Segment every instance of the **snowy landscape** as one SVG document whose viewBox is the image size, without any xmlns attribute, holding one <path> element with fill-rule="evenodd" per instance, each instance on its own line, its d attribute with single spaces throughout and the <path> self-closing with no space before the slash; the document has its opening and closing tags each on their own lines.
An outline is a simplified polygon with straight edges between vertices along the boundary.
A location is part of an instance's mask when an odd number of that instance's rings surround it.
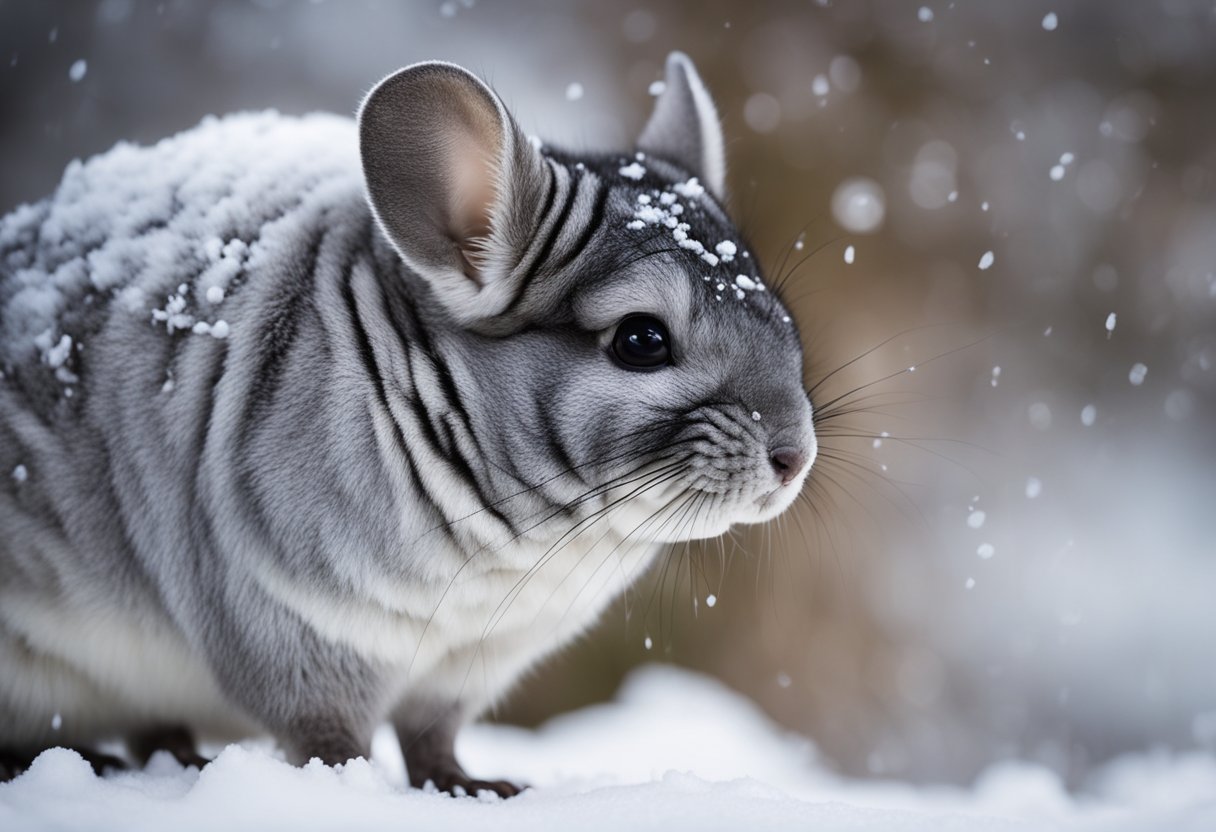
<svg viewBox="0 0 1216 832">
<path fill-rule="evenodd" d="M 456 61 L 488 79 L 535 140 L 580 149 L 629 147 L 663 87 L 663 59 L 672 48 L 690 53 L 717 102 L 727 141 L 730 208 L 802 334 L 815 408 L 844 401 L 843 415 L 819 426 L 821 449 L 802 501 L 776 523 L 733 533 L 667 559 L 605 614 L 599 628 L 524 679 L 511 698 L 459 736 L 458 753 L 469 774 L 530 784 L 520 797 L 448 796 L 409 788 L 397 742 L 386 725 L 377 733 L 372 761 L 293 768 L 268 737 L 203 749 L 214 761 L 198 772 L 159 752 L 145 769 L 97 776 L 76 752 L 52 748 L 0 792 L 0 830 L 404 829 L 973 830 L 1216 831 L 1216 182 L 1216 10 L 1210 0 L 708 3 L 503 2 L 448 0 L 413 3 L 254 0 L 0 4 L 0 215 L 30 210 L 72 167 L 123 142 L 148 146 L 211 117 L 240 112 L 351 115 L 374 82 L 396 68 L 425 58 Z M 156 299 L 148 326 L 213 343 L 235 337 L 218 311 L 249 250 L 215 237 L 205 248 L 214 284 L 190 305 L 184 288 Z M 21 311 L 4 325 L 27 332 L 66 390 L 79 382 L 67 359 L 82 346 Z M 637 204 L 630 234 L 664 221 L 707 263 L 735 256 L 735 243 L 686 239 L 667 202 Z M 741 299 L 758 284 L 743 275 L 714 289 Z M 23 461 L 0 475 L 24 485 L 38 472 Z M 635 179 L 646 165 L 623 156 L 620 176 Z M 326 152 L 354 130 L 342 120 Z M 110 193 L 140 185 L 123 174 Z"/>
<path fill-rule="evenodd" d="M 781 730 L 745 699 L 713 680 L 668 666 L 652 665 L 634 671 L 613 701 L 558 717 L 534 731 L 485 724 L 469 729 L 458 746 L 471 772 L 514 777 L 534 788 L 505 802 L 493 796 L 457 798 L 405 788 L 401 757 L 387 731 L 377 737 L 375 762 L 355 761 L 337 770 L 315 763 L 297 770 L 276 757 L 269 745 L 254 743 L 226 748 L 201 772 L 183 769 L 165 754 L 154 758 L 145 771 L 97 777 L 77 754 L 64 750 L 46 751 L 24 777 L 0 787 L 0 827 L 9 830 L 212 830 L 216 829 L 513 830 L 560 829 L 601 830 L 881 830 L 885 832 L 1012 831 L 1203 832 L 1216 828 L 1216 755 L 1148 753 L 1120 758 L 1099 769 L 1081 792 L 1069 795 L 1056 775 L 1043 767 L 1014 760 L 992 764 L 970 787 L 918 787 L 887 781 L 856 781 L 832 774 L 809 741 Z"/>
</svg>

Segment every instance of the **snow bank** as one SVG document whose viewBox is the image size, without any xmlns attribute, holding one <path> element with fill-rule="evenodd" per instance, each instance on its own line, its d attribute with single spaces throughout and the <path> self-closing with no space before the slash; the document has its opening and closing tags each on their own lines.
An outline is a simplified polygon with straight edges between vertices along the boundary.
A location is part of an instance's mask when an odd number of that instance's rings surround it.
<svg viewBox="0 0 1216 832">
<path fill-rule="evenodd" d="M 1040 767 L 1010 762 L 991 768 L 970 790 L 842 780 L 829 773 L 808 741 L 780 731 L 747 701 L 710 680 L 669 667 L 651 665 L 630 676 L 615 702 L 559 717 L 536 731 L 497 726 L 474 726 L 463 735 L 460 750 L 468 769 L 478 775 L 515 777 L 537 787 L 513 800 L 455 798 L 406 789 L 400 755 L 387 731 L 377 736 L 375 764 L 359 760 L 334 770 L 315 763 L 300 770 L 287 765 L 261 743 L 227 747 L 204 771 L 184 770 L 164 754 L 156 756 L 145 771 L 98 778 L 74 752 L 56 749 L 44 753 L 24 776 L 0 787 L 0 828 L 10 831 L 42 829 L 137 830 L 300 829 L 586 830 L 904 830 L 908 832 L 952 830 L 1210 830 L 1216 828 L 1216 757 L 1148 755 L 1120 760 L 1103 769 L 1084 794 L 1068 795 L 1054 774 Z"/>
</svg>

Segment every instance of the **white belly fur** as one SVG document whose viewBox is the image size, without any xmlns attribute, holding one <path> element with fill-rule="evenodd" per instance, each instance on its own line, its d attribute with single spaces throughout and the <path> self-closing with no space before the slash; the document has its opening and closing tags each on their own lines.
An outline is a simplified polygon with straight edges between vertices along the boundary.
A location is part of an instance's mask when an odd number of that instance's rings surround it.
<svg viewBox="0 0 1216 832">
<path fill-rule="evenodd" d="M 599 524 L 554 551 L 540 543 L 512 546 L 508 557 L 494 556 L 496 567 L 464 570 L 452 580 L 422 588 L 396 588 L 391 606 L 380 599 L 353 602 L 315 594 L 263 564 L 252 575 L 271 596 L 303 617 L 322 637 L 349 647 L 370 661 L 399 668 L 395 696 L 462 702 L 475 711 L 497 700 L 531 664 L 585 632 L 606 606 L 648 566 L 656 546 L 632 540 L 622 543 L 620 534 Z M 258 728 L 222 695 L 208 668 L 177 630 L 163 620 L 89 598 L 52 598 L 13 593 L 0 597 L 0 668 L 0 716 L 11 718 L 17 732 L 6 731 L 6 743 L 85 742 L 156 722 L 187 723 L 206 736 L 225 738 L 253 734 Z"/>
<path fill-rule="evenodd" d="M 6 727 L 4 740 L 13 744 L 85 742 L 132 728 L 145 728 L 151 723 L 187 723 L 209 736 L 233 737 L 248 733 L 252 725 L 223 698 L 208 669 L 175 629 L 163 622 L 142 620 L 130 610 L 70 599 L 14 594 L 0 597 L 0 615 L 4 632 L 16 634 L 20 640 L 0 636 L 0 667 L 6 668 L 0 688 L 6 706 L 13 709 L 11 725 Z"/>
</svg>

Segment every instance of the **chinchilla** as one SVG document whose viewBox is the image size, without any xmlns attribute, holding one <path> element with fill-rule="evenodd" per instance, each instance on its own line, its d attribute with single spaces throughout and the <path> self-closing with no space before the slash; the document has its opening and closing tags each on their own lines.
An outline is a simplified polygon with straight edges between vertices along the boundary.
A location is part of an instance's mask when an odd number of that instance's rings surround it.
<svg viewBox="0 0 1216 832">
<path fill-rule="evenodd" d="M 470 779 L 452 752 L 457 729 L 503 695 L 530 666 L 585 631 L 666 545 L 777 517 L 797 496 L 817 451 L 797 329 L 725 209 L 724 141 L 714 105 L 688 57 L 673 53 L 651 119 L 627 154 L 573 154 L 525 137 L 497 94 L 468 72 L 449 63 L 418 63 L 384 78 L 364 100 L 357 119 L 246 114 L 211 120 L 150 147 L 120 146 L 67 170 L 57 191 L 0 219 L 0 742 L 10 774 L 43 748 L 124 736 L 138 756 L 162 744 L 195 761 L 189 731 L 222 738 L 270 732 L 295 762 L 317 757 L 330 765 L 369 754 L 372 729 L 388 720 L 398 729 L 412 783 L 514 794 L 511 783 Z"/>
</svg>

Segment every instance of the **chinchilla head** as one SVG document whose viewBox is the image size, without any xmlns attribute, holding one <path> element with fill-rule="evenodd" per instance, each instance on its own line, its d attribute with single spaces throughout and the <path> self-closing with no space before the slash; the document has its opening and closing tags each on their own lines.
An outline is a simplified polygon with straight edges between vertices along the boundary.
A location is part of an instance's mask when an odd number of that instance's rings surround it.
<svg viewBox="0 0 1216 832">
<path fill-rule="evenodd" d="M 401 279 L 437 342 L 432 351 L 472 415 L 479 465 L 559 507 L 630 505 L 633 517 L 648 517 L 650 539 L 677 540 L 717 535 L 733 524 L 766 521 L 787 508 L 797 495 L 817 451 L 809 402 L 804 389 L 800 339 L 788 312 L 765 281 L 758 262 L 723 208 L 725 169 L 722 137 L 715 108 L 688 57 L 675 53 L 667 60 L 665 88 L 633 151 L 614 155 L 578 156 L 542 146 L 524 136 L 497 95 L 474 76 L 453 64 L 427 63 L 404 68 L 383 81 L 367 96 L 359 116 L 361 152 L 369 200 L 380 227 L 406 266 Z M 512 484 L 503 483 L 497 496 L 512 493 Z"/>
</svg>

